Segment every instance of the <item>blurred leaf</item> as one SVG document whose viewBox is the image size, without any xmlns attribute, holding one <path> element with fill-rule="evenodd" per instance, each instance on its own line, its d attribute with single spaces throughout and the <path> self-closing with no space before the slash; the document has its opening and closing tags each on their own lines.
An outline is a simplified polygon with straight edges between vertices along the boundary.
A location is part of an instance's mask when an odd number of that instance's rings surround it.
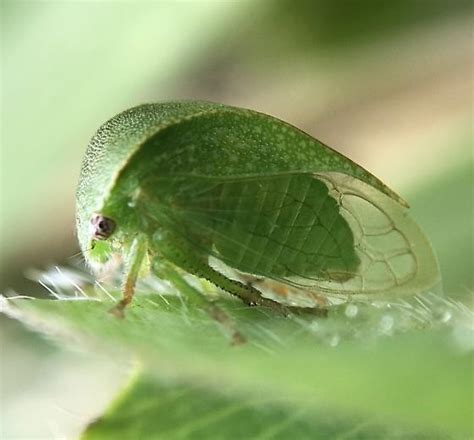
<svg viewBox="0 0 474 440">
<path fill-rule="evenodd" d="M 398 426 L 385 426 L 377 422 L 373 417 L 367 418 L 348 417 L 343 414 L 333 413 L 323 409 L 296 408 L 287 402 L 265 396 L 242 395 L 232 396 L 227 392 L 182 384 L 166 384 L 146 376 L 139 376 L 133 380 L 105 414 L 89 426 L 83 436 L 83 440 L 136 439 L 233 439 L 324 439 L 335 438 L 348 440 L 359 439 L 441 439 L 454 438 L 434 432 L 423 432 Z"/>
<path fill-rule="evenodd" d="M 250 57 L 260 52 L 272 57 L 304 52 L 309 57 L 321 51 L 328 51 L 334 55 L 339 50 L 346 50 L 366 44 L 372 44 L 376 41 L 390 38 L 398 34 L 407 34 L 410 30 L 439 22 L 440 18 L 449 19 L 472 13 L 472 3 L 468 0 L 461 0 L 448 4 L 442 0 L 403 0 L 396 2 L 381 2 L 377 0 L 345 0 L 341 3 L 324 0 L 300 0 L 297 8 L 292 0 L 276 1 L 272 8 L 268 8 L 260 21 L 260 26 L 243 26 L 242 38 L 235 40 L 234 44 Z M 269 45 L 265 35 L 272 35 L 272 41 Z"/>
<path fill-rule="evenodd" d="M 462 436 L 472 433 L 472 346 L 468 325 L 473 315 L 461 305 L 431 296 L 412 304 L 405 302 L 386 304 L 352 304 L 333 308 L 328 319 L 297 317 L 290 319 L 267 315 L 262 309 L 248 309 L 230 300 L 219 302 L 235 320 L 238 327 L 248 340 L 246 344 L 233 347 L 203 310 L 182 299 L 152 295 L 143 295 L 137 298 L 123 322 L 106 313 L 112 303 L 92 301 L 3 301 L 3 308 L 6 313 L 59 340 L 66 346 L 80 341 L 93 350 L 108 350 L 118 362 L 123 362 L 122 353 L 134 353 L 143 364 L 146 374 L 160 380 L 150 388 L 163 389 L 163 380 L 187 384 L 202 390 L 200 404 L 206 406 L 223 405 L 223 409 L 243 405 L 242 411 L 248 411 L 247 402 L 255 402 L 262 411 L 268 401 L 276 402 L 268 417 L 282 421 L 281 411 L 285 412 L 285 417 L 302 417 L 303 429 L 320 426 L 319 411 L 328 411 L 338 417 L 323 418 L 329 425 L 321 425 L 322 432 L 332 429 L 340 433 L 353 423 L 367 422 L 370 430 L 373 419 L 384 429 L 394 425 Z M 95 429 L 109 429 L 126 414 L 116 415 L 113 408 L 103 425 L 99 423 Z M 195 408 L 195 400 L 191 398 L 182 410 Z M 338 422 L 339 417 L 357 421 L 343 425 Z M 141 393 L 140 384 L 130 399 L 137 399 Z M 228 395 L 222 399 L 214 393 L 223 391 Z M 146 406 L 160 403 L 152 401 L 140 403 Z M 149 429 L 132 425 L 130 429 Z M 161 415 L 154 413 L 158 423 Z M 162 393 L 173 393 L 172 388 Z M 117 404 L 127 406 L 127 401 Z"/>
<path fill-rule="evenodd" d="M 412 191 L 413 195 L 408 199 L 412 201 L 411 213 L 423 228 L 437 252 L 441 269 L 445 291 L 454 297 L 468 297 L 474 289 L 473 268 L 474 257 L 473 252 L 473 230 L 472 226 L 474 222 L 473 197 L 473 164 L 471 159 L 466 156 L 467 160 L 444 175 L 438 176 Z"/>
</svg>

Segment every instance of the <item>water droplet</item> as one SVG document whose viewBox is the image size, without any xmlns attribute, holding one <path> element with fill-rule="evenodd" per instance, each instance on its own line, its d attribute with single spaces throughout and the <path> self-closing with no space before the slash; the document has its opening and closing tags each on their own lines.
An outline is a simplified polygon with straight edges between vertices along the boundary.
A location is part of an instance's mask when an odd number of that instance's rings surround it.
<svg viewBox="0 0 474 440">
<path fill-rule="evenodd" d="M 383 315 L 380 321 L 380 328 L 382 332 L 387 333 L 391 333 L 393 329 L 394 322 L 394 318 L 390 315 Z"/>
<path fill-rule="evenodd" d="M 334 347 L 335 347 L 339 344 L 340 340 L 340 338 L 338 334 L 335 334 L 331 336 L 328 341 L 329 346 Z"/>
<path fill-rule="evenodd" d="M 472 352 L 474 349 L 474 329 L 470 326 L 459 325 L 453 329 L 453 337 L 455 342 L 462 351 L 468 352 Z"/>
<path fill-rule="evenodd" d="M 434 313 L 434 319 L 441 323 L 446 323 L 451 320 L 452 316 L 452 315 L 451 311 L 447 310 L 439 310 Z"/>
<path fill-rule="evenodd" d="M 357 316 L 358 312 L 358 307 L 354 304 L 348 304 L 345 310 L 345 315 L 350 318 L 353 318 Z"/>
<path fill-rule="evenodd" d="M 316 321 L 312 321 L 309 325 L 308 327 L 311 332 L 317 333 L 319 330 L 320 326 L 318 322 Z"/>
</svg>

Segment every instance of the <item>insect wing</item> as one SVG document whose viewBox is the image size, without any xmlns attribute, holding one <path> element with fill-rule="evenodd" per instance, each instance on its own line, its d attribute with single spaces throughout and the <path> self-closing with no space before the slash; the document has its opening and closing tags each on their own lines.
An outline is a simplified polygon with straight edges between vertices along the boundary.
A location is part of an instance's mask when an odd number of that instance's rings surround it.
<svg viewBox="0 0 474 440">
<path fill-rule="evenodd" d="M 332 197 L 337 200 L 340 212 L 349 225 L 354 237 L 355 251 L 361 263 L 352 278 L 340 283 L 328 281 L 318 287 L 323 290 L 347 293 L 379 294 L 415 294 L 436 287 L 440 282 L 440 277 L 437 259 L 428 240 L 418 225 L 398 203 L 364 182 L 341 173 L 333 172 L 329 173 L 319 173 L 314 176 L 325 182 Z"/>
<path fill-rule="evenodd" d="M 216 258 L 239 272 L 270 278 L 290 285 L 319 293 L 340 294 L 363 294 L 414 293 L 430 288 L 439 280 L 436 259 L 424 234 L 399 204 L 366 183 L 345 174 L 332 173 L 288 173 L 240 178 L 218 178 L 188 175 L 162 178 L 153 184 L 171 194 L 165 209 L 170 227 L 181 235 L 197 251 Z"/>
</svg>

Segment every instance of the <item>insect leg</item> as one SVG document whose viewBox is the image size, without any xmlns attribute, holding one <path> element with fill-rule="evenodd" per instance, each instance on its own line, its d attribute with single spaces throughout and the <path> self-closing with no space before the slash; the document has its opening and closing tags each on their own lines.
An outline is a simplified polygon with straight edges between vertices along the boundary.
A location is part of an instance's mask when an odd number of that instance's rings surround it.
<svg viewBox="0 0 474 440">
<path fill-rule="evenodd" d="M 260 291 L 251 285 L 244 284 L 236 280 L 229 279 L 224 275 L 211 267 L 204 258 L 193 253 L 193 249 L 189 249 L 186 244 L 179 239 L 175 237 L 171 242 L 160 242 L 159 251 L 164 258 L 189 273 L 201 278 L 206 279 L 218 287 L 241 299 L 246 304 L 250 306 L 261 306 L 266 307 L 280 314 L 287 316 L 293 313 L 308 312 L 312 314 L 326 316 L 326 311 L 316 308 L 286 306 L 275 301 L 262 296 Z"/>
<path fill-rule="evenodd" d="M 250 306 L 262 306 L 267 307 L 276 312 L 288 315 L 290 311 L 290 308 L 275 301 L 262 297 L 261 292 L 250 284 L 244 284 L 238 281 L 230 279 L 224 275 L 207 265 L 202 265 L 199 271 L 199 275 L 224 290 L 241 299 L 246 304 Z"/>
<path fill-rule="evenodd" d="M 304 312 L 323 317 L 327 317 L 327 310 L 319 308 L 307 307 L 287 306 L 262 296 L 260 291 L 251 284 L 244 284 L 238 281 L 230 279 L 224 275 L 207 265 L 203 264 L 196 275 L 203 277 L 217 286 L 238 297 L 246 304 L 250 306 L 261 306 L 266 307 L 275 312 L 288 316 L 292 313 L 298 314 Z"/>
<path fill-rule="evenodd" d="M 124 308 L 132 301 L 135 290 L 136 282 L 144 259 L 147 251 L 147 244 L 145 239 L 138 235 L 133 241 L 128 254 L 125 260 L 126 269 L 126 273 L 122 290 L 123 296 L 119 302 L 110 312 L 117 317 L 124 318 Z"/>
<path fill-rule="evenodd" d="M 234 321 L 232 319 L 225 311 L 212 301 L 204 294 L 187 282 L 184 278 L 172 265 L 165 263 L 153 264 L 153 270 L 157 276 L 170 282 L 181 292 L 188 294 L 198 300 L 203 306 L 211 318 L 218 322 L 224 331 L 230 335 L 232 345 L 239 345 L 245 343 L 246 341 L 245 337 L 236 329 Z"/>
</svg>

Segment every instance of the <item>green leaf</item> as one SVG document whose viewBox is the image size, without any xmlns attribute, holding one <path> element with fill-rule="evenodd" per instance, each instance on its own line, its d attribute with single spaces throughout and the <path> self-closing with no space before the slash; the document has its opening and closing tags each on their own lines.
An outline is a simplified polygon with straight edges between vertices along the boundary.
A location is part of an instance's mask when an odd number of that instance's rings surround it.
<svg viewBox="0 0 474 440">
<path fill-rule="evenodd" d="M 448 438 L 433 431 L 425 432 L 400 426 L 381 424 L 376 418 L 348 417 L 343 413 L 332 412 L 324 408 L 297 408 L 281 399 L 275 399 L 263 394 L 257 396 L 250 394 L 233 395 L 225 390 L 210 390 L 203 387 L 160 382 L 148 376 L 137 375 L 104 415 L 89 425 L 82 438 L 84 440 L 131 439 L 166 439 L 173 440 L 194 438 L 199 439 L 289 439 L 322 439 L 335 438 L 348 440 L 353 439 L 381 438 L 388 439 L 425 439 Z"/>
<path fill-rule="evenodd" d="M 220 304 L 234 320 L 237 328 L 248 339 L 246 344 L 231 346 L 223 328 L 210 318 L 205 310 L 179 296 L 143 294 L 137 297 L 123 321 L 107 313 L 113 304 L 109 301 L 49 301 L 3 300 L 2 307 L 5 313 L 58 340 L 65 346 L 81 343 L 93 350 L 104 350 L 125 366 L 124 354 L 138 359 L 143 368 L 145 385 L 137 382 L 90 431 L 91 436 L 98 432 L 112 432 L 120 426 L 120 438 L 126 438 L 125 433 L 141 432 L 146 439 L 145 430 L 150 429 L 157 435 L 164 430 L 170 413 L 185 411 L 175 424 L 189 425 L 201 429 L 236 429 L 244 425 L 255 434 L 293 417 L 302 419 L 295 426 L 308 432 L 336 432 L 341 435 L 363 424 L 365 429 L 385 430 L 395 435 L 399 426 L 405 432 L 436 432 L 445 439 L 448 435 L 465 437 L 472 432 L 472 336 L 468 329 L 473 315 L 463 306 L 432 295 L 414 299 L 412 303 L 354 303 L 332 308 L 328 319 L 305 316 L 285 318 L 272 315 L 262 309 L 245 308 L 232 300 L 220 300 Z M 228 421 L 211 425 L 201 425 L 198 419 L 206 407 L 206 417 L 228 409 Z M 168 409 L 163 414 L 152 408 L 180 389 L 187 394 L 163 405 Z M 253 424 L 242 416 L 255 407 L 258 413 L 268 411 Z M 185 435 L 176 430 L 177 438 L 199 438 Z"/>
</svg>

